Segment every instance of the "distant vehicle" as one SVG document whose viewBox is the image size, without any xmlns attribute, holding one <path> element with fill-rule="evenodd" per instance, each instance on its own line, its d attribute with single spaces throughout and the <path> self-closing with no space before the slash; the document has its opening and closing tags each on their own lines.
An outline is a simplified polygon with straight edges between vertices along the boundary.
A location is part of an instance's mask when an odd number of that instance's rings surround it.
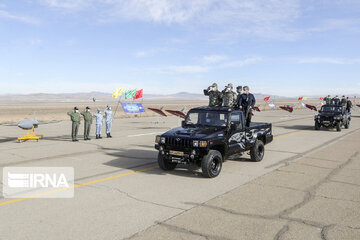
<svg viewBox="0 0 360 240">
<path fill-rule="evenodd" d="M 318 114 L 314 117 L 315 123 L 315 130 L 319 130 L 321 127 L 330 128 L 336 128 L 337 131 L 341 131 L 341 127 L 343 126 L 347 129 L 349 128 L 351 119 L 351 113 L 347 112 L 345 108 L 346 107 L 344 107 L 340 105 L 323 105 L 320 110 Z"/>
<path fill-rule="evenodd" d="M 182 126 L 171 130 L 161 135 L 156 136 L 156 141 L 155 148 L 159 150 L 158 157 L 158 163 L 161 169 L 166 170 L 171 170 L 175 169 L 178 163 L 185 164 L 192 164 L 202 168 L 203 175 L 210 178 L 218 176 L 221 171 L 223 161 L 232 155 L 242 153 L 250 150 L 250 156 L 253 161 L 258 162 L 263 159 L 265 151 L 264 145 L 270 143 L 273 139 L 271 123 L 252 123 L 250 127 L 245 127 L 245 118 L 242 111 L 224 107 L 218 108 L 204 107 L 192 108 L 188 113 L 184 121 L 182 121 Z"/>
</svg>

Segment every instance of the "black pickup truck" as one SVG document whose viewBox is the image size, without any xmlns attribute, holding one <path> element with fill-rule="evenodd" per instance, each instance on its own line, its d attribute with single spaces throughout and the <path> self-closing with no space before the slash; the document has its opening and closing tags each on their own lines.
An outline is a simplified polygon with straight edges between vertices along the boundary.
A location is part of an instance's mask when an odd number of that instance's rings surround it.
<svg viewBox="0 0 360 240">
<path fill-rule="evenodd" d="M 212 107 L 198 107 L 190 110 L 187 114 L 186 119 L 182 122 L 182 126 L 171 130 L 161 135 L 156 136 L 155 148 L 159 150 L 158 159 L 158 163 L 161 169 L 166 170 L 172 170 L 176 167 L 178 163 L 187 164 L 194 164 L 202 168 L 203 175 L 210 178 L 218 176 L 221 170 L 223 161 L 232 155 L 241 153 L 250 150 L 250 155 L 252 160 L 258 162 L 263 159 L 265 150 L 264 145 L 270 143 L 273 139 L 271 123 L 252 123 L 250 127 L 245 127 L 245 118 L 242 111 L 224 107 L 210 108 Z"/>
<path fill-rule="evenodd" d="M 347 129 L 349 128 L 351 119 L 351 113 L 346 111 L 345 107 L 344 107 L 340 105 L 323 105 L 319 111 L 319 113 L 314 117 L 315 125 L 315 130 L 319 130 L 322 127 L 329 129 L 330 128 L 336 128 L 337 131 L 341 131 L 341 127 L 343 126 Z"/>
</svg>

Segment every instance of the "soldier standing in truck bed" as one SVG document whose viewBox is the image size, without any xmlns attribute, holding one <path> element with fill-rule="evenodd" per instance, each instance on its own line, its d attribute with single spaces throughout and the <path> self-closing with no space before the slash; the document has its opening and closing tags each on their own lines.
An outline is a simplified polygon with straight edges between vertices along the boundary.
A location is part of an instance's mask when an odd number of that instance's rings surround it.
<svg viewBox="0 0 360 240">
<path fill-rule="evenodd" d="M 243 90 L 246 92 L 241 95 L 241 96 L 238 103 L 239 107 L 243 112 L 245 116 L 246 120 L 246 126 L 249 127 L 251 122 L 252 114 L 252 109 L 254 106 L 256 102 L 254 95 L 249 92 L 249 88 L 248 86 L 244 86 Z"/>
<path fill-rule="evenodd" d="M 239 109 L 240 106 L 238 105 L 240 97 L 241 97 L 242 93 L 242 86 L 237 86 L 236 90 L 237 96 L 235 103 L 235 108 Z"/>
<path fill-rule="evenodd" d="M 233 85 L 230 83 L 229 83 L 222 92 L 223 106 L 226 107 L 234 107 L 236 104 L 237 96 L 235 92 L 233 90 Z"/>
<path fill-rule="evenodd" d="M 329 105 L 329 103 L 330 105 L 332 100 L 330 95 L 329 95 L 323 99 L 324 102 Z"/>
<path fill-rule="evenodd" d="M 349 112 L 351 112 L 352 104 L 351 99 L 350 101 L 349 97 L 347 97 L 347 101 L 346 108 L 347 112 L 351 113 Z"/>
<path fill-rule="evenodd" d="M 209 107 L 220 107 L 222 104 L 222 100 L 220 91 L 218 91 L 218 87 L 216 83 L 214 83 L 206 89 L 204 89 L 204 95 L 209 96 Z"/>
</svg>

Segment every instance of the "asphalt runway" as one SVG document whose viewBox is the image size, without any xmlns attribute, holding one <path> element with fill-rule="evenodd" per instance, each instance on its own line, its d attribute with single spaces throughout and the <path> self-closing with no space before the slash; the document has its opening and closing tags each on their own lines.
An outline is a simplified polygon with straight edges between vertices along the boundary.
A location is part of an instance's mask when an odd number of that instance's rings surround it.
<svg viewBox="0 0 360 240">
<path fill-rule="evenodd" d="M 0 147 L 1 155 L 0 164 L 1 168 L 9 166 L 44 167 L 75 167 L 75 197 L 70 199 L 37 199 L 33 198 L 11 199 L 0 198 L 0 239 L 119 239 L 130 238 L 151 227 L 188 211 L 196 206 L 227 193 L 291 162 L 318 151 L 360 130 L 360 111 L 354 111 L 350 128 L 338 132 L 334 130 L 313 131 L 315 111 L 306 110 L 296 110 L 292 114 L 282 111 L 267 111 L 255 114 L 253 121 L 273 123 L 274 141 L 266 146 L 265 156 L 262 162 L 256 163 L 249 161 L 247 154 L 240 158 L 231 158 L 224 163 L 220 176 L 214 179 L 204 178 L 198 170 L 181 167 L 169 172 L 164 172 L 157 167 L 157 153 L 154 147 L 155 135 L 181 124 L 177 117 L 159 118 L 136 118 L 116 119 L 113 124 L 113 139 L 94 140 L 95 125 L 92 126 L 92 141 L 86 141 L 72 142 L 70 137 L 71 121 L 42 125 L 35 131 L 46 136 L 43 140 L 18 143 L 15 139 L 26 132 L 16 127 L 0 126 Z M 160 119 L 160 123 L 155 123 Z"/>
</svg>

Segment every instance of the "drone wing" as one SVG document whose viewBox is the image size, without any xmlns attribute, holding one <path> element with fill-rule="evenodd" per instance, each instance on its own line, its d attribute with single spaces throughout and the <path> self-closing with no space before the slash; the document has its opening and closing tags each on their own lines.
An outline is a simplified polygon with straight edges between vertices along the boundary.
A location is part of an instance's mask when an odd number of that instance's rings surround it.
<svg viewBox="0 0 360 240">
<path fill-rule="evenodd" d="M 254 106 L 253 109 L 256 111 L 261 112 L 258 106 Z"/>
<path fill-rule="evenodd" d="M 167 116 L 161 109 L 153 108 L 147 108 L 150 110 L 162 116 L 168 117 Z"/>
<path fill-rule="evenodd" d="M 175 110 L 164 110 L 167 112 L 178 117 L 185 119 L 186 117 L 186 116 L 183 112 Z"/>
</svg>

